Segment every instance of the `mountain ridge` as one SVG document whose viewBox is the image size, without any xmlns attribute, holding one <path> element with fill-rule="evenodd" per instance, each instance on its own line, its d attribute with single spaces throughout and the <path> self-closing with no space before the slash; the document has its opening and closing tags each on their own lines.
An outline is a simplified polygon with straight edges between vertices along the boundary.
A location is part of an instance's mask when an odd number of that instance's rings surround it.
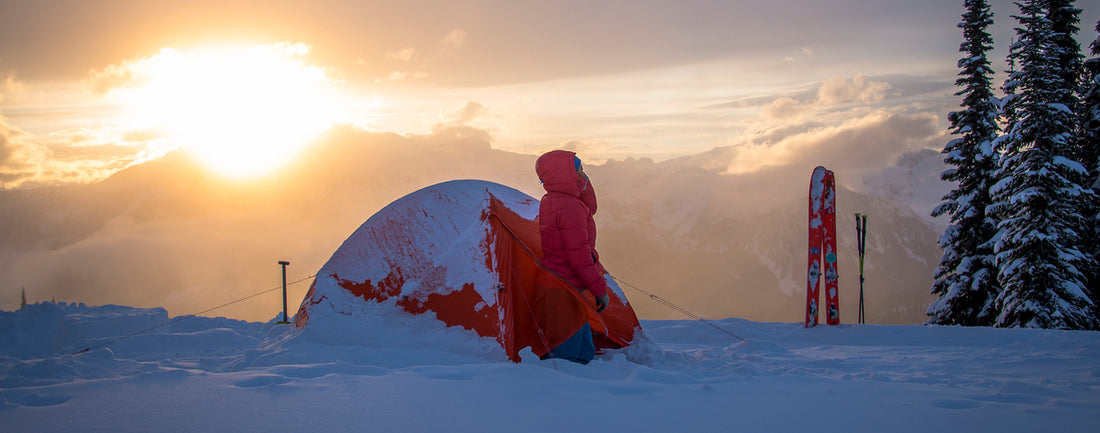
<svg viewBox="0 0 1100 433">
<path fill-rule="evenodd" d="M 424 186 L 455 179 L 480 179 L 509 185 L 537 198 L 543 193 L 533 173 L 535 156 L 492 149 L 490 134 L 471 128 L 442 129 L 430 135 L 401 135 L 335 127 L 293 165 L 273 177 L 241 182 L 217 178 L 181 152 L 126 169 L 97 184 L 0 192 L 2 274 L 0 288 L 76 301 L 165 306 L 179 312 L 195 311 L 262 281 L 271 281 L 275 261 L 290 257 L 296 271 L 315 271 L 357 226 L 384 205 Z M 773 169 L 745 175 L 722 174 L 714 161 L 701 158 L 658 162 L 646 159 L 615 160 L 587 167 L 600 200 L 598 247 L 604 262 L 615 275 L 708 318 L 737 317 L 768 321 L 798 321 L 804 304 L 805 242 L 805 179 L 793 178 Z M 842 320 L 854 316 L 854 237 L 842 225 L 853 211 L 872 214 L 867 279 L 878 290 L 867 304 L 880 306 L 884 314 L 867 313 L 873 323 L 920 323 L 930 298 L 931 272 L 939 256 L 934 227 L 903 205 L 841 188 L 838 192 L 838 223 L 840 227 Z M 642 317 L 670 319 L 679 315 L 651 302 L 635 306 Z M 268 315 L 270 308 L 247 307 L 232 313 L 251 319 Z M 150 289 L 146 280 L 164 277 L 160 287 Z M 134 262 L 145 271 L 134 273 L 125 271 Z M 884 313 L 901 309 L 909 314 Z"/>
</svg>

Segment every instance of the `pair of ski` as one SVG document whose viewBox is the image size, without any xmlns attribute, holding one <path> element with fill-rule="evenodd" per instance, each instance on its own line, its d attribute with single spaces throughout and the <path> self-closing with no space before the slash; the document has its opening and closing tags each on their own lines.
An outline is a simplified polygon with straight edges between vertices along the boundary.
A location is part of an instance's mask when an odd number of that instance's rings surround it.
<svg viewBox="0 0 1100 433">
<path fill-rule="evenodd" d="M 818 305 L 821 276 L 824 275 L 826 318 L 828 325 L 836 325 L 840 323 L 839 316 L 838 293 L 836 212 L 835 201 L 835 182 L 833 172 L 819 165 L 813 170 L 809 190 L 809 213 L 807 303 L 806 308 L 805 327 L 809 328 L 818 325 Z"/>
</svg>

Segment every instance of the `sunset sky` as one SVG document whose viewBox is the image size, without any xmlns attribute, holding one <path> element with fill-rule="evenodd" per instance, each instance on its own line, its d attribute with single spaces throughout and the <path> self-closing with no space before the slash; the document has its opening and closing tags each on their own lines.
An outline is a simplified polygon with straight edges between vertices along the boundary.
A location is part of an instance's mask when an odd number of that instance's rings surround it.
<svg viewBox="0 0 1100 433">
<path fill-rule="evenodd" d="M 574 149 L 591 162 L 647 156 L 659 161 L 729 146 L 729 173 L 745 172 L 817 151 L 822 144 L 844 137 L 884 137 L 881 143 L 852 143 L 845 151 L 864 149 L 879 159 L 858 164 L 889 164 L 902 152 L 943 146 L 947 114 L 959 104 L 953 88 L 961 31 L 955 27 L 963 10 L 962 0 L 890 0 L 553 1 L 252 1 L 0 0 L 0 188 L 9 189 L 102 178 L 124 167 L 183 146 L 216 171 L 233 177 L 271 172 L 301 152 L 311 139 L 334 123 L 349 123 L 370 130 L 426 135 L 443 126 L 469 126 L 490 132 L 493 148 L 532 154 L 560 146 Z M 993 2 L 998 86 L 1017 11 L 1010 1 Z M 1080 1 L 1083 49 L 1094 39 L 1100 1 Z"/>
</svg>

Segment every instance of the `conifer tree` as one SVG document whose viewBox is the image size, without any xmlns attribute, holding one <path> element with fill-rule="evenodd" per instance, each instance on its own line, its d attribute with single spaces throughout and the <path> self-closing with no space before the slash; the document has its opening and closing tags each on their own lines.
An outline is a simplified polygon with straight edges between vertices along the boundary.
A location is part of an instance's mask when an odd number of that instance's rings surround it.
<svg viewBox="0 0 1100 433">
<path fill-rule="evenodd" d="M 1081 74 L 1083 59 L 1080 47 L 1076 40 L 1076 36 L 1079 32 L 1079 26 L 1081 9 L 1074 7 L 1074 0 L 1046 0 L 1047 17 L 1051 26 L 1051 44 L 1059 48 L 1053 52 L 1059 67 L 1059 77 L 1066 90 L 1079 97 L 1073 101 L 1075 105 L 1069 108 L 1077 109 L 1080 102 L 1079 96 L 1081 92 Z"/>
<path fill-rule="evenodd" d="M 966 10 L 958 26 L 963 29 L 964 40 L 959 49 L 963 56 L 958 63 L 960 70 L 955 84 L 964 88 L 955 94 L 963 97 L 962 110 L 950 113 L 951 131 L 959 137 L 948 142 L 942 152 L 946 155 L 944 162 L 953 167 L 943 173 L 942 180 L 956 183 L 956 187 L 943 198 L 943 202 L 933 211 L 932 216 L 950 215 L 950 224 L 939 241 L 944 253 L 936 270 L 932 293 L 940 297 L 928 309 L 929 323 L 980 326 L 992 325 L 997 314 L 994 302 L 1000 291 L 993 254 L 993 239 L 997 231 L 997 223 L 985 211 L 991 203 L 990 190 L 998 165 L 993 143 L 1000 131 L 997 124 L 998 104 L 993 94 L 991 79 L 992 70 L 987 54 L 993 47 L 992 38 L 986 30 L 994 21 L 986 0 L 965 0 Z"/>
<path fill-rule="evenodd" d="M 1096 261 L 1085 249 L 1091 204 L 1095 197 L 1088 186 L 1086 168 L 1076 161 L 1076 116 L 1074 110 L 1078 103 L 1076 81 L 1079 74 L 1080 50 L 1073 39 L 1080 10 L 1072 7 L 1072 2 L 1056 0 L 1027 0 L 1019 3 L 1017 42 L 1010 48 L 1009 59 L 1020 68 L 1010 75 L 1005 88 L 1014 92 L 1005 103 L 1009 119 L 1002 145 L 1003 153 L 998 181 L 992 188 L 994 202 L 990 209 L 998 218 L 1000 231 L 994 249 L 1002 291 L 996 300 L 999 313 L 994 326 L 1075 329 L 1095 329 L 1098 325 L 1088 287 L 1088 277 L 1096 272 Z"/>
<path fill-rule="evenodd" d="M 1095 219 L 1100 207 L 1100 197 L 1097 197 L 1094 182 L 1095 170 L 1091 170 L 1096 158 L 1090 155 L 1092 151 L 1083 133 L 1084 122 L 1080 115 L 1085 109 L 1085 92 L 1087 92 L 1084 63 L 1085 59 L 1076 38 L 1079 28 L 1081 9 L 1074 7 L 1074 0 L 1048 0 L 1049 16 L 1052 27 L 1053 43 L 1060 48 L 1056 51 L 1061 55 L 1058 61 L 1063 70 L 1062 75 L 1066 88 L 1074 94 L 1072 110 L 1077 113 L 1075 135 L 1072 148 L 1068 154 L 1085 168 L 1087 174 L 1081 183 L 1082 187 L 1091 190 L 1093 194 L 1087 196 L 1085 202 L 1086 209 L 1081 213 L 1086 219 L 1085 225 L 1078 230 L 1082 238 L 1081 251 L 1091 255 L 1096 266 L 1100 267 L 1100 257 L 1097 253 L 1098 237 L 1096 231 Z M 1100 294 L 1100 268 L 1086 273 L 1086 292 L 1092 301 L 1093 307 L 1097 307 Z M 1100 328 L 1100 316 L 1094 315 L 1099 330 Z"/>
<path fill-rule="evenodd" d="M 1089 173 L 1087 182 L 1096 193 L 1100 186 L 1100 20 L 1095 27 L 1098 37 L 1090 44 L 1090 53 L 1092 57 L 1085 61 L 1083 65 L 1082 81 L 1083 83 L 1079 119 L 1079 161 L 1085 166 Z M 1092 241 L 1088 250 L 1100 264 L 1100 204 L 1096 204 L 1095 208 L 1091 218 L 1092 232 Z M 1094 274 L 1090 286 L 1092 290 L 1091 297 L 1097 310 L 1096 315 L 1100 316 L 1100 276 Z"/>
<path fill-rule="evenodd" d="M 1082 82 L 1081 112 L 1079 122 L 1079 136 L 1082 157 L 1080 159 L 1085 166 L 1089 170 L 1090 178 L 1094 187 L 1100 182 L 1100 21 L 1098 21 L 1094 30 L 1098 33 L 1097 37 L 1090 45 L 1090 53 L 1092 57 L 1085 61 L 1083 65 Z"/>
<path fill-rule="evenodd" d="M 1080 149 L 1082 154 L 1081 161 L 1089 171 L 1090 177 L 1094 189 L 1100 181 L 1100 21 L 1098 21 L 1095 30 L 1099 36 L 1090 44 L 1090 53 L 1092 57 L 1084 62 L 1082 75 L 1083 87 L 1079 124 Z"/>
</svg>

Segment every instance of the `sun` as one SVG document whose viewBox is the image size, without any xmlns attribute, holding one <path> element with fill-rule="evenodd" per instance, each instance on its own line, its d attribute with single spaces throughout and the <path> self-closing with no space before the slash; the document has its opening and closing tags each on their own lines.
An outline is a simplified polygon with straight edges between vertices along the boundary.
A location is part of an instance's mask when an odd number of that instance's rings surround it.
<svg viewBox="0 0 1100 433">
<path fill-rule="evenodd" d="M 335 81 L 327 77 L 324 69 L 306 64 L 303 59 L 309 49 L 307 45 L 282 43 L 270 46 L 223 46 L 187 50 L 165 49 L 153 57 L 129 65 L 130 79 L 136 84 L 126 91 L 126 104 L 130 109 L 130 119 L 143 127 L 159 131 L 210 169 L 228 177 L 241 179 L 262 176 L 288 164 L 318 135 L 337 120 L 338 99 L 335 95 Z"/>
</svg>

